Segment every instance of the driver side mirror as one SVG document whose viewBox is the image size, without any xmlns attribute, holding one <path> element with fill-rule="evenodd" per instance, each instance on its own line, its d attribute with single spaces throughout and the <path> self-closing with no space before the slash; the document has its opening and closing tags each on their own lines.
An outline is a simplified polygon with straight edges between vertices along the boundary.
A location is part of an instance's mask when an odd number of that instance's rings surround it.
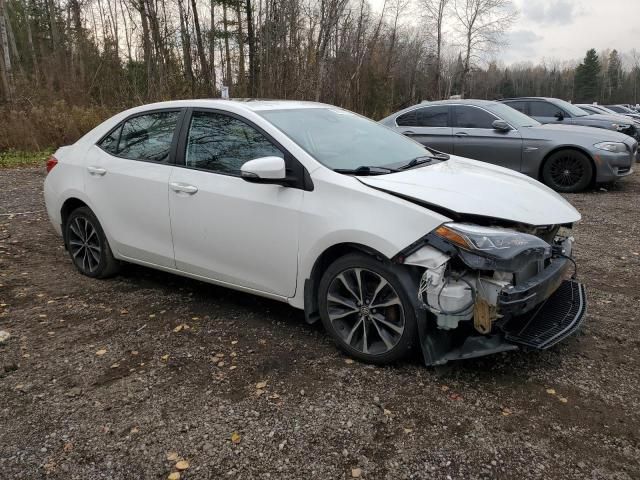
<svg viewBox="0 0 640 480">
<path fill-rule="evenodd" d="M 507 122 L 503 120 L 497 120 L 493 121 L 492 125 L 495 130 L 503 132 L 509 131 L 512 129 L 511 128 Z"/>
<path fill-rule="evenodd" d="M 292 180 L 286 177 L 286 167 L 284 159 L 276 156 L 262 157 L 245 162 L 241 167 L 241 177 L 245 180 L 254 183 L 289 185 Z"/>
<path fill-rule="evenodd" d="M 559 111 L 555 113 L 554 117 L 559 121 L 563 121 L 565 117 L 564 118 L 564 114 L 560 111 Z"/>
</svg>

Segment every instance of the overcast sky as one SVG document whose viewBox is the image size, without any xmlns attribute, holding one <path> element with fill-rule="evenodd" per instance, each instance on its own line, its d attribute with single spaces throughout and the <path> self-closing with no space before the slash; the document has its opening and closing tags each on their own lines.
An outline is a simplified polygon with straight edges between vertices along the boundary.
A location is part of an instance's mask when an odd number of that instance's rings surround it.
<svg viewBox="0 0 640 480">
<path fill-rule="evenodd" d="M 598 51 L 615 48 L 622 52 L 627 52 L 634 48 L 640 50 L 640 0 L 512 0 L 521 14 L 508 35 L 509 46 L 502 49 L 497 55 L 498 59 L 508 64 L 526 61 L 539 62 L 543 59 L 564 61 L 581 60 L 589 48 L 594 48 Z M 380 11 L 385 0 L 370 0 L 374 9 Z M 404 21 L 419 17 L 408 14 Z M 453 39 L 450 33 L 444 37 L 451 43 Z M 414 0 L 415 5 L 419 5 L 419 0 Z"/>
</svg>

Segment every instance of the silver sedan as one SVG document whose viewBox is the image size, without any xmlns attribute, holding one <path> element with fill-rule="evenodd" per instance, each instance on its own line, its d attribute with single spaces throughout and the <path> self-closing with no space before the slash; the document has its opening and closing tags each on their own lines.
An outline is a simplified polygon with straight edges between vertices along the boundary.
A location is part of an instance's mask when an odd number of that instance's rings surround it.
<svg viewBox="0 0 640 480">
<path fill-rule="evenodd" d="M 479 100 L 450 100 L 435 102 L 425 102 L 397 112 L 382 120 L 381 123 L 406 135 L 434 150 L 483 161 L 513 169 L 540 180 L 553 189 L 562 192 L 574 192 L 582 190 L 596 183 L 610 183 L 633 172 L 632 166 L 638 150 L 638 142 L 631 137 L 617 132 L 590 127 L 567 125 L 544 125 L 508 106 L 498 102 Z"/>
</svg>

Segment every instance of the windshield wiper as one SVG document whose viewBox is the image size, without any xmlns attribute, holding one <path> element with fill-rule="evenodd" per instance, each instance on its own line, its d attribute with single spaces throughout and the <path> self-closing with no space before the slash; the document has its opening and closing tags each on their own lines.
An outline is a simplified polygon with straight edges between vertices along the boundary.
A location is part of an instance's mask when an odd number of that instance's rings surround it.
<svg viewBox="0 0 640 480">
<path fill-rule="evenodd" d="M 339 168 L 334 170 L 335 172 L 344 174 L 367 175 L 379 175 L 397 172 L 399 170 L 393 168 L 378 166 L 360 166 L 354 169 L 343 169 Z"/>
<path fill-rule="evenodd" d="M 398 168 L 400 170 L 404 170 L 412 168 L 422 164 L 429 163 L 433 160 L 447 160 L 450 158 L 449 155 L 442 153 L 433 153 L 435 154 L 416 157 L 406 164 Z"/>
</svg>

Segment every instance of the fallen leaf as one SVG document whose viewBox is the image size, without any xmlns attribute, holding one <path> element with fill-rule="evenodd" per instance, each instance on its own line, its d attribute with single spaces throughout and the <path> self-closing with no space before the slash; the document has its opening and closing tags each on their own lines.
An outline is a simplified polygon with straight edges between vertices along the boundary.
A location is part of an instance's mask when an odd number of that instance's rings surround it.
<svg viewBox="0 0 640 480">
<path fill-rule="evenodd" d="M 233 370 L 237 368 L 237 366 L 233 365 L 231 367 L 230 365 L 230 370 Z"/>
<path fill-rule="evenodd" d="M 442 391 L 445 392 L 449 390 L 449 387 L 446 385 L 442 385 L 441 388 Z"/>
<path fill-rule="evenodd" d="M 354 362 L 354 360 L 350 358 L 347 358 L 343 361 L 347 364 L 353 364 Z"/>
<path fill-rule="evenodd" d="M 506 407 L 503 407 L 502 410 L 502 415 L 505 416 L 509 416 L 513 413 L 512 410 Z"/>
<path fill-rule="evenodd" d="M 173 329 L 174 334 L 179 332 L 183 329 L 183 325 L 181 324 L 177 326 Z"/>
<path fill-rule="evenodd" d="M 231 342 L 232 345 L 236 345 L 238 342 L 239 341 L 235 340 Z"/>
<path fill-rule="evenodd" d="M 134 426 L 130 431 L 131 434 L 135 434 L 139 432 L 139 428 L 136 426 Z"/>
<path fill-rule="evenodd" d="M 351 474 L 352 478 L 360 478 L 362 474 L 362 470 L 359 468 L 354 468 L 351 470 Z"/>
<path fill-rule="evenodd" d="M 241 440 L 241 437 L 239 433 L 237 432 L 233 432 L 231 435 L 231 440 L 233 444 L 239 444 Z"/>
<path fill-rule="evenodd" d="M 180 460 L 175 464 L 175 468 L 182 471 L 188 469 L 190 465 L 189 465 L 188 461 L 184 460 Z"/>
<path fill-rule="evenodd" d="M 267 381 L 261 381 L 256 384 L 256 389 L 262 389 L 266 388 L 267 384 Z"/>
<path fill-rule="evenodd" d="M 393 413 L 391 411 L 385 408 L 384 410 L 383 408 L 383 414 L 387 416 L 389 416 Z"/>
<path fill-rule="evenodd" d="M 124 309 L 123 308 L 120 312 L 121 315 L 127 315 L 129 313 L 128 310 Z"/>
<path fill-rule="evenodd" d="M 179 456 L 177 452 L 168 452 L 166 455 L 166 459 L 169 461 L 175 462 L 176 461 L 179 459 Z"/>
<path fill-rule="evenodd" d="M 171 472 L 167 478 L 169 480 L 178 480 L 181 478 L 181 474 L 178 472 Z"/>
<path fill-rule="evenodd" d="M 407 434 L 412 433 L 413 430 L 410 428 L 404 428 L 404 433 Z"/>
<path fill-rule="evenodd" d="M 131 355 L 135 356 L 138 355 L 139 352 L 135 350 L 133 350 L 132 352 L 131 350 Z"/>
<path fill-rule="evenodd" d="M 94 353 L 98 356 L 101 356 L 105 354 L 106 354 L 107 350 L 105 349 L 101 349 L 95 352 L 97 353 Z"/>
<path fill-rule="evenodd" d="M 556 393 L 555 389 L 551 388 L 547 388 L 549 389 L 546 389 L 546 393 L 550 394 L 551 395 L 556 395 Z"/>
<path fill-rule="evenodd" d="M 557 398 L 563 403 L 567 403 L 568 401 L 568 399 L 564 397 L 560 396 Z"/>
<path fill-rule="evenodd" d="M 63 450 L 66 452 L 72 451 L 73 449 L 74 448 L 72 443 L 70 442 L 66 442 L 63 447 Z"/>
<path fill-rule="evenodd" d="M 224 361 L 220 361 L 217 365 L 219 367 L 224 367 L 225 363 Z"/>
<path fill-rule="evenodd" d="M 166 354 L 161 357 L 161 358 L 163 361 L 167 361 L 169 358 L 169 354 Z"/>
<path fill-rule="evenodd" d="M 115 363 L 111 365 L 110 368 L 114 369 L 119 367 L 119 363 Z"/>
<path fill-rule="evenodd" d="M 151 314 L 150 313 L 149 318 L 155 318 L 156 315 L 155 314 Z"/>
</svg>

